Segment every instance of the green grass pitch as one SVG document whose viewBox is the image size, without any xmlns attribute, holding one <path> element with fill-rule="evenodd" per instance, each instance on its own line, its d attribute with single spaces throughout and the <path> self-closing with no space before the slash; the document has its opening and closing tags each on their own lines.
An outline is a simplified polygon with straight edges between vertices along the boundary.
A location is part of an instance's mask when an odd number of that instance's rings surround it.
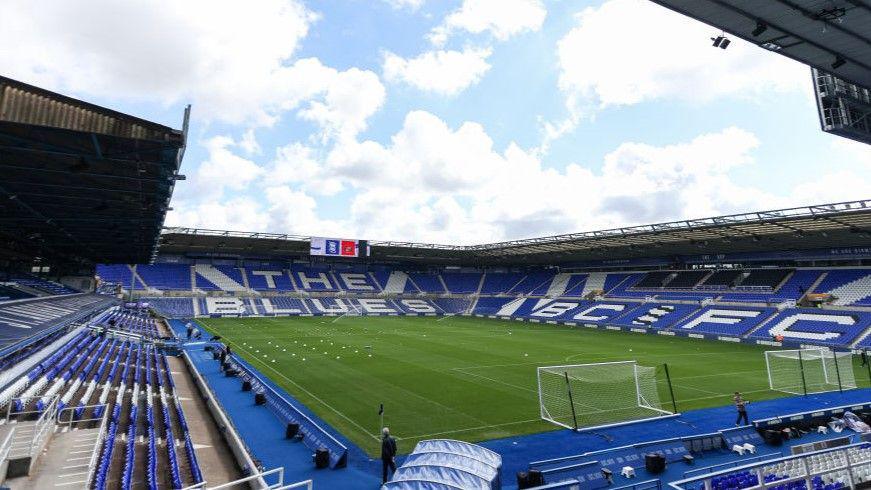
<svg viewBox="0 0 871 490">
<path fill-rule="evenodd" d="M 731 393 L 739 389 L 750 401 L 785 396 L 769 390 L 763 354 L 769 347 L 521 322 L 464 317 L 283 317 L 279 318 L 230 318 L 197 320 L 212 333 L 219 335 L 239 354 L 371 455 L 378 454 L 379 404 L 385 405 L 384 423 L 400 441 L 400 452 L 410 452 L 419 439 L 446 438 L 475 441 L 553 430 L 559 427 L 539 419 L 536 366 L 634 360 L 645 366 L 668 365 L 679 411 L 729 404 Z M 856 378 L 859 386 L 869 386 L 868 376 L 856 366 Z M 670 404 L 665 382 L 658 384 L 664 405 Z"/>
</svg>

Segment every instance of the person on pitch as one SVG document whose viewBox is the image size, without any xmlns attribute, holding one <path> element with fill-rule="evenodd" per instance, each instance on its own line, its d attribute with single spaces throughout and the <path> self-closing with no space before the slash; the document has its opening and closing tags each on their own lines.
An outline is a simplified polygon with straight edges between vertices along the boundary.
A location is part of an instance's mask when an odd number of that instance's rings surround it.
<svg viewBox="0 0 871 490">
<path fill-rule="evenodd" d="M 385 427 L 382 430 L 381 458 L 382 462 L 382 482 L 385 483 L 388 481 L 388 467 L 391 471 L 391 475 L 396 472 L 395 457 L 397 450 L 397 446 L 395 438 L 391 437 L 389 432 L 389 428 Z"/>
<path fill-rule="evenodd" d="M 737 426 L 741 425 L 740 423 L 743 419 L 744 425 L 749 425 L 748 414 L 747 416 L 746 407 L 747 401 L 743 399 L 741 393 L 736 391 L 733 398 L 734 403 L 738 413 L 737 419 L 735 425 Z"/>
</svg>

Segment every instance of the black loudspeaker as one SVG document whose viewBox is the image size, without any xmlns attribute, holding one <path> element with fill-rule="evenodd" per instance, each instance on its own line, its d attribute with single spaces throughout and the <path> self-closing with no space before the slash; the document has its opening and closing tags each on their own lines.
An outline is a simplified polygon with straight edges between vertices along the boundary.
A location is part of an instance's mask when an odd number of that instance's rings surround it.
<svg viewBox="0 0 871 490">
<path fill-rule="evenodd" d="M 229 368 L 224 371 L 225 376 L 229 377 L 236 376 L 238 373 L 237 369 Z"/>
<path fill-rule="evenodd" d="M 320 447 L 315 451 L 314 456 L 314 461 L 316 468 L 320 469 L 329 467 L 329 452 L 326 448 Z"/>
<path fill-rule="evenodd" d="M 645 466 L 648 472 L 655 474 L 662 473 L 665 469 L 666 462 L 664 456 L 660 454 L 654 453 L 650 453 L 645 455 Z"/>
<path fill-rule="evenodd" d="M 528 472 L 528 480 L 531 486 L 534 487 L 543 486 L 545 482 L 543 474 L 539 470 L 531 469 Z"/>
<path fill-rule="evenodd" d="M 243 381 L 242 386 L 242 391 L 251 391 L 252 387 L 251 382 L 249 381 Z"/>
<path fill-rule="evenodd" d="M 763 440 L 768 444 L 774 446 L 781 446 L 783 443 L 783 435 L 781 431 L 775 430 L 765 430 L 762 434 Z"/>
<path fill-rule="evenodd" d="M 266 397 L 264 393 L 260 392 L 256 393 L 254 398 L 255 404 L 256 405 L 262 405 L 266 403 Z"/>
<path fill-rule="evenodd" d="M 522 471 L 516 474 L 517 484 L 518 489 L 521 490 L 532 488 L 532 486 L 529 482 L 529 476 L 528 472 Z"/>
<path fill-rule="evenodd" d="M 291 438 L 295 437 L 299 432 L 299 428 L 300 428 L 299 424 L 295 423 L 288 423 L 286 429 L 286 438 L 290 439 Z"/>
</svg>

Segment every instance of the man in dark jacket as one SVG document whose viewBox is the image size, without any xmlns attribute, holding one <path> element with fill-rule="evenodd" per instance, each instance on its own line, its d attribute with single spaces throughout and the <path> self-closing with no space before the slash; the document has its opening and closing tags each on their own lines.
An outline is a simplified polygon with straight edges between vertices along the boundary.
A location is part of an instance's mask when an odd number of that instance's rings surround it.
<svg viewBox="0 0 871 490">
<path fill-rule="evenodd" d="M 747 413 L 746 408 L 747 401 L 743 399 L 743 397 L 740 392 L 735 392 L 733 399 L 738 415 L 735 425 L 739 426 L 743 419 L 744 425 L 749 425 L 748 417 Z"/>
<path fill-rule="evenodd" d="M 396 471 L 395 458 L 397 451 L 397 447 L 396 440 L 389 435 L 389 428 L 385 427 L 382 431 L 383 437 L 381 447 L 382 471 L 382 480 L 385 484 L 388 480 L 388 467 L 391 471 L 391 474 Z"/>
</svg>

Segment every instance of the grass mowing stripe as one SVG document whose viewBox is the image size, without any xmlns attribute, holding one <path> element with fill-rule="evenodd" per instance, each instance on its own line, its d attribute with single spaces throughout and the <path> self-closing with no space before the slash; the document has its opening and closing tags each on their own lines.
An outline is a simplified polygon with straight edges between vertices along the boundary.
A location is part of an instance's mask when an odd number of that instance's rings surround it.
<svg viewBox="0 0 871 490">
<path fill-rule="evenodd" d="M 365 428 L 361 426 L 338 410 L 301 386 L 257 357 L 236 343 L 230 342 L 234 344 L 237 351 L 245 352 L 255 360 L 261 363 L 268 369 L 272 371 L 278 376 L 292 384 L 312 398 L 318 401 L 322 405 L 343 418 L 355 426 L 365 434 L 378 440 L 378 435 L 368 433 Z"/>
</svg>

